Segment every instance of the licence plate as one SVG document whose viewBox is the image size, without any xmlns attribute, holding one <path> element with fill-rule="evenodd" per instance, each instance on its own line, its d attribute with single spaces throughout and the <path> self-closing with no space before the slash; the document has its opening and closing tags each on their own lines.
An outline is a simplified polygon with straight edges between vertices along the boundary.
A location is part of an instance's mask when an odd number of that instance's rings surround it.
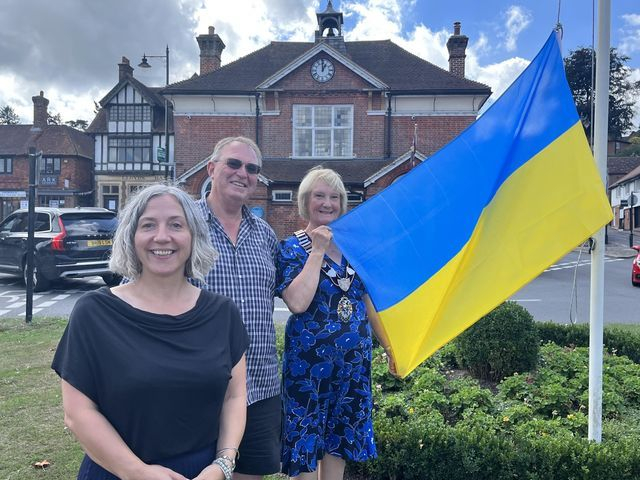
<svg viewBox="0 0 640 480">
<path fill-rule="evenodd" d="M 87 246 L 90 247 L 104 246 L 108 246 L 112 245 L 112 240 L 110 239 L 108 240 L 88 240 L 87 242 Z"/>
</svg>

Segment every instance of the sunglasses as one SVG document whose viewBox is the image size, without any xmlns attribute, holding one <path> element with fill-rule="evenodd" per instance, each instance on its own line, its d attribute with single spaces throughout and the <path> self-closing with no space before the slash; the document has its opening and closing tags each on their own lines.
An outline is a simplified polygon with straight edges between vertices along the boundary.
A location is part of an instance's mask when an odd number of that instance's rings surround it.
<svg viewBox="0 0 640 480">
<path fill-rule="evenodd" d="M 249 174 L 255 175 L 259 174 L 261 170 L 261 166 L 257 164 L 251 163 L 243 163 L 240 159 L 230 158 L 226 160 L 226 165 L 230 168 L 234 170 L 238 170 L 244 165 L 245 170 Z"/>
</svg>

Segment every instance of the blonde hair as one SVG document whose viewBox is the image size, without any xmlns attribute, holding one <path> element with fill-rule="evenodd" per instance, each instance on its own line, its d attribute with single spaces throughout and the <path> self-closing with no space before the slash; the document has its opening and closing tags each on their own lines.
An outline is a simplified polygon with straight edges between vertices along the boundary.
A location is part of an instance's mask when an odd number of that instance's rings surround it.
<svg viewBox="0 0 640 480">
<path fill-rule="evenodd" d="M 183 190 L 175 186 L 163 184 L 154 184 L 137 191 L 135 195 L 131 197 L 119 214 L 119 223 L 113 241 L 112 253 L 109 263 L 110 270 L 129 279 L 134 280 L 138 278 L 142 272 L 142 265 L 136 253 L 134 239 L 139 220 L 151 199 L 158 196 L 171 195 L 178 201 L 184 211 L 187 224 L 192 236 L 191 245 L 191 254 L 185 265 L 185 276 L 203 281 L 218 257 L 218 253 L 211 244 L 208 231 L 203 217 L 192 198 Z"/>
<path fill-rule="evenodd" d="M 319 165 L 309 170 L 305 175 L 300 184 L 297 197 L 298 203 L 298 208 L 300 216 L 307 221 L 309 221 L 309 212 L 308 207 L 310 194 L 314 186 L 318 181 L 322 181 L 338 192 L 340 196 L 340 216 L 347 212 L 347 192 L 341 177 L 338 173 L 331 169 Z"/>
</svg>

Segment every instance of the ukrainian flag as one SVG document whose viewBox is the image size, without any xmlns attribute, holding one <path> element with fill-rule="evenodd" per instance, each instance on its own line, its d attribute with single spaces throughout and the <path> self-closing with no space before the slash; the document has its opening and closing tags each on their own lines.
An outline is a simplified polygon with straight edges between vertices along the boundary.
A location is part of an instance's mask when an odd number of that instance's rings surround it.
<svg viewBox="0 0 640 480">
<path fill-rule="evenodd" d="M 389 187 L 332 224 L 334 239 L 364 281 L 394 352 L 398 373 L 404 377 L 429 356 L 498 305 L 612 219 L 612 212 L 574 104 L 566 79 L 556 33 L 552 33 L 545 45 L 525 71 L 487 111 L 448 145 Z"/>
</svg>

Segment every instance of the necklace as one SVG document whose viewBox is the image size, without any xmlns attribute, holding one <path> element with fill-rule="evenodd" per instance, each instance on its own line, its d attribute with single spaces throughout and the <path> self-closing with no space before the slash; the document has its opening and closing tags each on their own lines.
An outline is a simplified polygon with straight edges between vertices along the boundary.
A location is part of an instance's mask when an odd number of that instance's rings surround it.
<svg viewBox="0 0 640 480">
<path fill-rule="evenodd" d="M 337 313 L 340 320 L 344 322 L 348 321 L 351 317 L 353 313 L 353 306 L 346 293 L 350 288 L 356 273 L 347 260 L 344 276 L 339 276 L 336 270 L 323 260 L 321 271 L 328 277 L 331 282 L 343 292 L 341 297 L 338 302 L 337 309 Z M 299 230 L 294 233 L 303 249 L 309 254 L 311 253 L 311 241 L 307 233 L 303 230 Z"/>
</svg>

